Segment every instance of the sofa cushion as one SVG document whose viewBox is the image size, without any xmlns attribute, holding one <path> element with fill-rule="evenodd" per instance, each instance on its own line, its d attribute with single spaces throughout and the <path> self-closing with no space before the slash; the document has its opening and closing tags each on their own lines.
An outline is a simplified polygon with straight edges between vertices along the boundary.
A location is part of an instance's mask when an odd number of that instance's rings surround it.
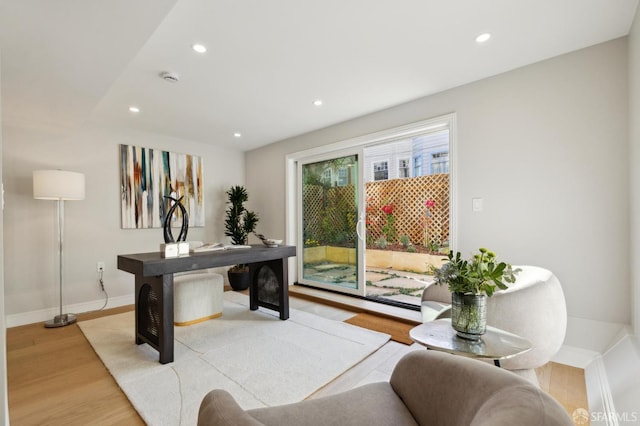
<svg viewBox="0 0 640 426">
<path fill-rule="evenodd" d="M 412 352 L 404 356 L 394 368 L 390 382 L 394 390 L 403 401 L 419 424 L 444 426 L 448 425 L 501 426 L 538 424 L 543 425 L 572 425 L 571 420 L 566 412 L 554 399 L 526 380 L 506 370 L 472 359 L 440 352 L 426 350 Z M 491 421 L 486 420 L 491 414 Z M 494 411 L 501 411 L 497 415 Z"/>
<path fill-rule="evenodd" d="M 256 420 L 240 407 L 232 396 L 226 391 L 219 388 L 208 393 L 204 398 L 201 404 L 198 417 L 198 426 L 261 426 L 261 423 Z"/>
<path fill-rule="evenodd" d="M 263 424 L 269 426 L 341 426 L 345 425 L 356 426 L 386 426 L 391 425 L 398 426 L 407 425 L 416 426 L 416 422 L 402 401 L 396 394 L 388 382 L 381 382 L 364 385 L 355 389 L 335 395 L 300 402 L 281 406 L 250 410 L 249 414 Z"/>
<path fill-rule="evenodd" d="M 199 426 L 254 426 L 258 425 L 279 426 L 338 426 L 417 425 L 456 426 L 461 425 L 484 426 L 538 425 L 551 426 L 570 426 L 574 423 L 564 409 L 551 397 L 526 380 L 508 371 L 471 359 L 434 351 L 418 350 L 405 355 L 394 368 L 390 381 L 365 385 L 336 395 L 280 406 L 243 411 L 226 391 L 215 390 L 206 395 L 200 407 Z"/>
<path fill-rule="evenodd" d="M 492 395 L 475 414 L 469 426 L 502 426 L 522 424 L 530 424 L 534 423 L 540 425 L 558 425 L 571 424 L 571 420 L 565 410 L 558 404 L 549 404 L 547 395 L 537 387 L 522 384 L 506 388 Z M 513 399 L 520 402 L 516 405 L 512 404 Z"/>
</svg>

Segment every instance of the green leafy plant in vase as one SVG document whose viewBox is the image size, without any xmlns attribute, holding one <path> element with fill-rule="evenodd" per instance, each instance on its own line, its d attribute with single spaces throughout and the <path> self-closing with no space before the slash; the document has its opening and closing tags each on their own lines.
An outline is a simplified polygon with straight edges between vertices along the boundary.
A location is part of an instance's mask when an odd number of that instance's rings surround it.
<svg viewBox="0 0 640 426">
<path fill-rule="evenodd" d="M 478 253 L 473 255 L 469 260 L 463 259 L 460 252 L 449 252 L 448 257 L 449 261 L 440 267 L 434 270 L 436 285 L 447 285 L 449 290 L 452 294 L 452 326 L 460 337 L 473 340 L 479 339 L 486 331 L 486 298 L 492 296 L 497 289 L 503 290 L 508 288 L 507 284 L 514 283 L 520 270 L 512 268 L 510 264 L 498 261 L 495 253 L 485 248 L 480 248 Z"/>
<path fill-rule="evenodd" d="M 247 210 L 244 205 L 248 200 L 248 193 L 245 187 L 241 186 L 232 186 L 226 193 L 228 206 L 225 216 L 225 235 L 231 237 L 232 244 L 237 245 L 246 245 L 248 241 L 248 235 L 255 231 L 259 218 L 255 212 Z M 228 274 L 230 284 L 234 290 L 245 290 L 249 284 L 249 269 L 247 265 L 240 264 L 234 266 L 229 269 Z"/>
</svg>

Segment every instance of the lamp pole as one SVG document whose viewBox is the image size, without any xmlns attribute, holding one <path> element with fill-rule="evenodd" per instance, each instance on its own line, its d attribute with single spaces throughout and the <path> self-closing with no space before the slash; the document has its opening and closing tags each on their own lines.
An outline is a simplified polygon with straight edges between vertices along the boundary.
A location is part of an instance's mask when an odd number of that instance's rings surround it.
<svg viewBox="0 0 640 426">
<path fill-rule="evenodd" d="M 77 319 L 75 314 L 63 314 L 63 285 L 64 263 L 64 252 L 63 248 L 64 238 L 64 199 L 57 199 L 58 221 L 58 236 L 59 268 L 59 289 L 60 309 L 59 314 L 52 319 L 45 322 L 45 327 L 50 328 L 61 327 L 75 323 Z"/>
<path fill-rule="evenodd" d="M 63 289 L 64 267 L 64 200 L 81 200 L 85 198 L 85 180 L 84 175 L 80 173 L 58 170 L 41 170 L 33 172 L 33 190 L 35 199 L 53 200 L 57 200 L 58 224 L 58 242 L 59 272 L 58 276 L 59 282 L 59 290 L 60 312 L 53 319 L 45 322 L 45 327 L 50 328 L 61 327 L 72 324 L 76 322 L 76 315 L 72 314 L 63 314 Z"/>
</svg>

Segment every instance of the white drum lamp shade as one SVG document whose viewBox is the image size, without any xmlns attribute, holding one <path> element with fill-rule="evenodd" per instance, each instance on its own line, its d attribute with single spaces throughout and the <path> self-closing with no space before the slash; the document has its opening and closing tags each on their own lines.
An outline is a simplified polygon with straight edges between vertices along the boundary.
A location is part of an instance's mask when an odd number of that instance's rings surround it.
<svg viewBox="0 0 640 426">
<path fill-rule="evenodd" d="M 73 314 L 63 314 L 63 290 L 64 264 L 63 260 L 64 208 L 64 202 L 67 200 L 83 200 L 85 197 L 85 176 L 81 173 L 58 170 L 40 170 L 33 172 L 33 194 L 35 199 L 52 200 L 57 202 L 58 229 L 59 281 L 59 288 L 60 304 L 59 315 L 57 315 L 51 320 L 45 322 L 45 327 L 50 328 L 61 327 L 72 324 L 76 322 L 76 316 Z"/>
<path fill-rule="evenodd" d="M 35 199 L 56 200 L 83 200 L 85 197 L 85 178 L 84 174 L 75 172 L 58 170 L 39 170 L 33 172 L 33 193 Z"/>
</svg>

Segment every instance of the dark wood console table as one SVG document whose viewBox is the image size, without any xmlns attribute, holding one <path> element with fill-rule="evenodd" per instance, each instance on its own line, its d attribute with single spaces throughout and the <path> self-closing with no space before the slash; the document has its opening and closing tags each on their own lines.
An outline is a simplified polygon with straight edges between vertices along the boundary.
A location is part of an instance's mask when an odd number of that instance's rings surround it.
<svg viewBox="0 0 640 426">
<path fill-rule="evenodd" d="M 174 341 L 173 278 L 174 273 L 200 270 L 210 268 L 240 264 L 248 264 L 250 269 L 250 310 L 257 310 L 259 306 L 278 311 L 281 321 L 289 318 L 288 279 L 288 258 L 296 255 L 296 246 L 267 247 L 259 244 L 245 249 L 233 249 L 196 253 L 192 253 L 188 256 L 172 258 L 162 258 L 160 252 L 118 255 L 118 269 L 135 274 L 135 344 L 147 343 L 159 352 L 159 360 L 163 365 L 174 361 Z"/>
</svg>

